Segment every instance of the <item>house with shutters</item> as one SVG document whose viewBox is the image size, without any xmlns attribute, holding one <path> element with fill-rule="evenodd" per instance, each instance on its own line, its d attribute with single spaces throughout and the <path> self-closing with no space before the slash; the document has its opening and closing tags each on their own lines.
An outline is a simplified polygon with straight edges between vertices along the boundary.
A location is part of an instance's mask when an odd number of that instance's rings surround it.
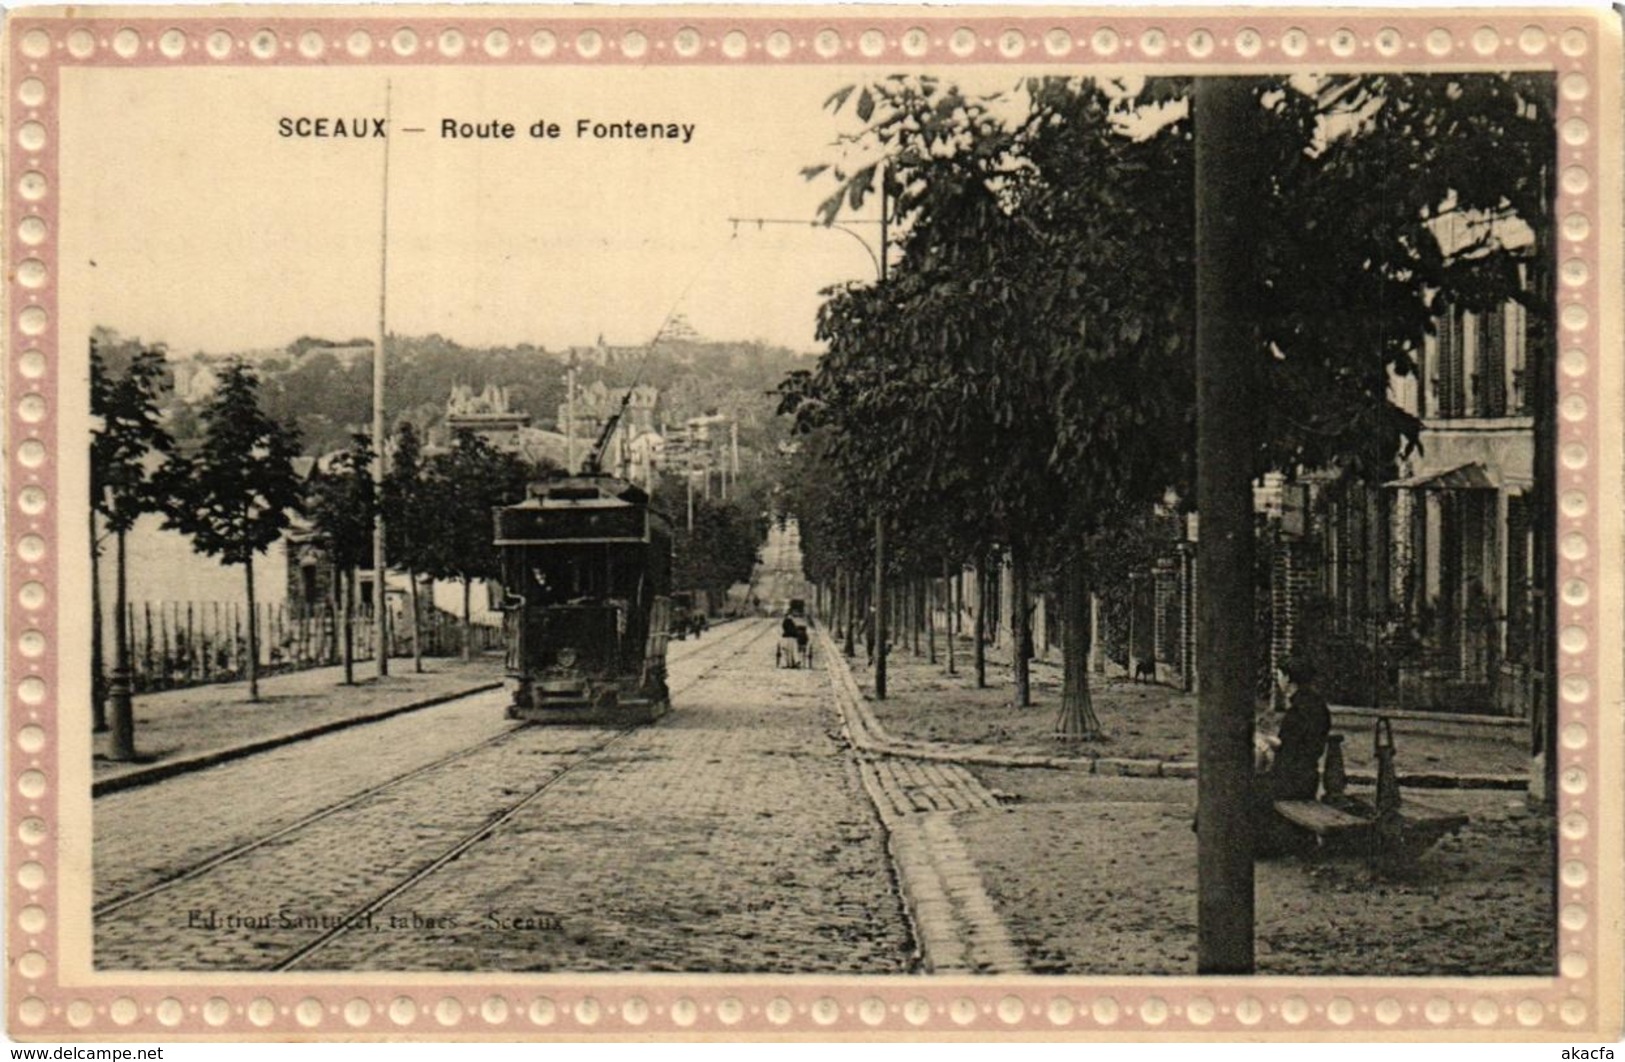
<svg viewBox="0 0 1625 1062">
<path fill-rule="evenodd" d="M 1325 469 L 1303 474 L 1280 487 L 1280 519 L 1274 523 L 1271 582 L 1272 659 L 1313 649 L 1334 702 L 1526 717 L 1537 703 L 1549 630 L 1544 582 L 1539 561 L 1544 546 L 1537 455 L 1539 375 L 1550 368 L 1551 349 L 1523 305 L 1510 300 L 1488 311 L 1441 304 L 1434 331 L 1423 344 L 1416 373 L 1391 379 L 1391 398 L 1422 421 L 1419 447 L 1400 461 L 1396 478 L 1377 484 Z"/>
</svg>

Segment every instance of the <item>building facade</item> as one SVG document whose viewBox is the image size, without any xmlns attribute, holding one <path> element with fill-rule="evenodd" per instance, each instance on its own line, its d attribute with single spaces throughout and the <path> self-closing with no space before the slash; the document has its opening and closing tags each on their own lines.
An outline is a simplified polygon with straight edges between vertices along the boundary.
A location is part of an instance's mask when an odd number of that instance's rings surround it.
<svg viewBox="0 0 1625 1062">
<path fill-rule="evenodd" d="M 1536 431 L 1532 372 L 1538 372 L 1526 309 L 1511 301 L 1481 313 L 1445 305 L 1421 352 L 1417 374 L 1392 379 L 1392 399 L 1422 421 L 1419 447 L 1401 460 L 1396 478 L 1379 484 L 1325 469 L 1302 475 L 1281 487 L 1280 519 L 1270 522 L 1271 661 L 1313 650 L 1333 700 L 1392 708 L 1528 716 L 1535 704 L 1534 675 L 1540 641 L 1547 633 L 1537 568 Z"/>
</svg>

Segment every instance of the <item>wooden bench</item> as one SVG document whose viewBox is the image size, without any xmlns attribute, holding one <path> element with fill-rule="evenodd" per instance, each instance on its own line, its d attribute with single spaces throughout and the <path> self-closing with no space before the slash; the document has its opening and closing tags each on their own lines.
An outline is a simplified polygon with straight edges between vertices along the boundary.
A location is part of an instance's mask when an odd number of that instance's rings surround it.
<svg viewBox="0 0 1625 1062">
<path fill-rule="evenodd" d="M 1361 814 L 1317 801 L 1278 801 L 1273 804 L 1277 814 L 1292 824 L 1313 834 L 1322 850 L 1348 850 L 1358 847 L 1374 855 L 1404 862 L 1412 861 L 1441 839 L 1465 826 L 1470 819 L 1464 814 L 1449 812 L 1406 798 L 1399 804 L 1397 830 L 1381 831 L 1376 813 Z"/>
<path fill-rule="evenodd" d="M 1291 800 L 1274 802 L 1274 807 L 1277 813 L 1294 825 L 1310 831 L 1323 840 L 1368 830 L 1374 825 L 1374 819 L 1355 815 L 1318 801 Z"/>
</svg>

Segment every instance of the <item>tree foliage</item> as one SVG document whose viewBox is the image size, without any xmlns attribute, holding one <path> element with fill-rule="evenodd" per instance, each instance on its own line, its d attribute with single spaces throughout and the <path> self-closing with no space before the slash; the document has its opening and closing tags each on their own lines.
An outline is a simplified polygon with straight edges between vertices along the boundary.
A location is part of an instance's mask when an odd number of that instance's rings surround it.
<svg viewBox="0 0 1625 1062">
<path fill-rule="evenodd" d="M 689 529 L 686 512 L 678 512 L 679 507 L 687 508 L 686 488 L 679 476 L 666 475 L 658 484 L 655 496 L 672 510 L 674 529 L 672 578 L 674 590 L 704 589 L 719 601 L 732 584 L 749 581 L 758 559 L 758 548 L 766 533 L 763 510 L 749 491 L 728 500 L 694 497 L 693 527 Z"/>
<path fill-rule="evenodd" d="M 430 509 L 425 480 L 427 467 L 418 433 L 410 422 L 403 422 L 396 433 L 395 444 L 379 496 L 385 523 L 386 554 L 392 564 L 411 572 L 425 571 L 427 549 L 432 538 L 435 515 Z"/>
<path fill-rule="evenodd" d="M 305 512 L 311 522 L 315 538 L 338 571 L 347 572 L 368 566 L 372 559 L 374 526 L 378 510 L 378 493 L 372 472 L 374 454 L 369 438 L 362 434 L 352 435 L 350 447 L 335 455 L 330 466 L 313 472 L 309 482 Z"/>
<path fill-rule="evenodd" d="M 1194 499 L 1194 175 L 1188 81 L 1037 79 L 1004 96 L 972 97 L 934 78 L 895 76 L 834 94 L 830 110 L 853 106 L 863 130 L 843 140 L 863 164 L 811 166 L 806 174 L 837 181 L 821 212 L 825 223 L 862 209 L 878 191 L 897 236 L 887 279 L 829 290 L 818 327 L 829 348 L 816 369 L 786 379 L 780 405 L 808 438 L 789 496 L 792 506 L 816 505 L 821 497 L 857 498 L 862 504 L 798 509 L 816 566 L 860 562 L 864 517 L 878 511 L 895 520 L 905 563 L 929 573 L 933 554 L 963 557 L 994 544 L 1051 571 L 1067 567 L 1072 598 L 1089 582 L 1089 550 L 1170 497 Z M 1255 134 L 1265 180 L 1251 195 L 1257 232 L 1252 279 L 1260 340 L 1253 365 L 1261 428 L 1256 453 L 1235 455 L 1258 472 L 1338 465 L 1380 478 L 1420 436 L 1420 422 L 1392 399 L 1391 377 L 1411 374 L 1443 303 L 1486 309 L 1512 297 L 1545 314 L 1520 273 L 1550 220 L 1551 78 L 1537 75 L 1345 76 L 1256 81 Z"/>
<path fill-rule="evenodd" d="M 257 374 L 242 364 L 233 364 L 222 373 L 216 391 L 200 413 L 204 434 L 198 450 L 188 458 L 184 485 L 180 488 L 168 525 L 191 537 L 197 551 L 219 558 L 225 564 L 246 564 L 277 541 L 303 503 L 303 487 L 292 463 L 299 450 L 297 434 L 268 416 L 259 406 Z"/>
<path fill-rule="evenodd" d="M 101 339 L 92 339 L 90 351 L 90 411 L 97 424 L 91 435 L 90 472 L 92 505 L 111 533 L 127 532 L 142 513 L 163 511 L 174 479 L 169 465 L 174 453 L 174 440 L 160 420 L 160 398 L 169 385 L 164 349 L 133 344 L 133 349 L 116 352 L 115 359 L 123 362 L 122 371 L 111 366 Z"/>
<path fill-rule="evenodd" d="M 422 489 L 423 514 L 434 514 L 422 527 L 429 532 L 419 553 L 422 572 L 435 578 L 462 581 L 496 578 L 499 573 L 499 555 L 494 543 L 494 508 L 522 501 L 532 470 L 514 455 L 496 449 L 477 434 L 464 430 L 457 433 L 453 447 L 428 459 Z"/>
</svg>

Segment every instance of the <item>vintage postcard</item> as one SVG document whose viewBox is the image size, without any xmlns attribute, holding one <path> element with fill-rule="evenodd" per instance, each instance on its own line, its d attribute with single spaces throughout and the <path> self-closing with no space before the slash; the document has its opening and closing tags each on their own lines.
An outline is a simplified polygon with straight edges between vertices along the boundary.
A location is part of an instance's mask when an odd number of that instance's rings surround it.
<svg viewBox="0 0 1625 1062">
<path fill-rule="evenodd" d="M 575 8 L 89 8 L 12 11 L 5 57 L 7 1028 L 18 1039 L 736 1038 L 1615 1039 L 1621 1024 L 1620 30 L 1615 15 L 1587 9 Z"/>
</svg>

